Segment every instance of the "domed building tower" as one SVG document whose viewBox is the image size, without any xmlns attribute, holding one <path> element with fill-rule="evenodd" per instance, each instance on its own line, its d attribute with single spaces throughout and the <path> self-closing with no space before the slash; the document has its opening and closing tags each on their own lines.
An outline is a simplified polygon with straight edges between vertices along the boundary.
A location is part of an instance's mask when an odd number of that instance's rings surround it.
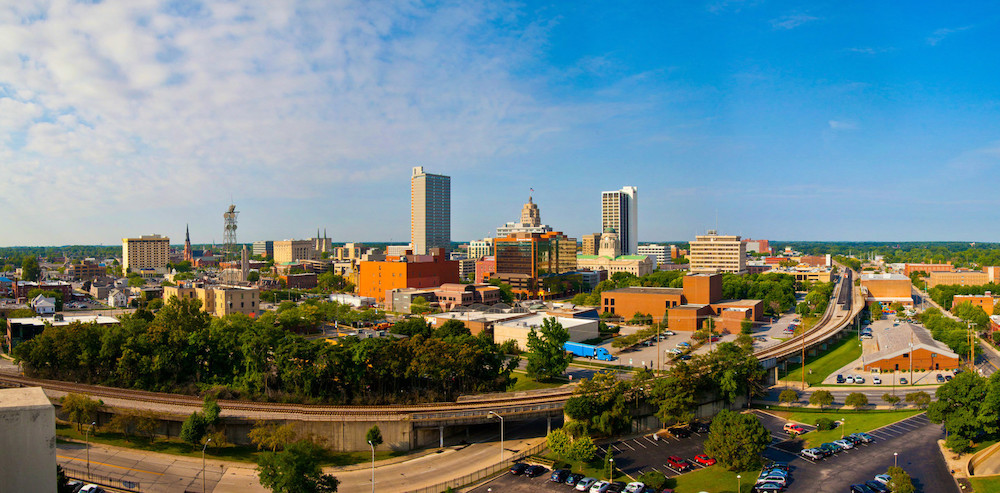
<svg viewBox="0 0 1000 493">
<path fill-rule="evenodd" d="M 615 259 L 621 255 L 621 249 L 617 232 L 613 227 L 606 227 L 601 237 L 598 253 L 598 257 L 606 257 L 610 259 Z"/>
</svg>

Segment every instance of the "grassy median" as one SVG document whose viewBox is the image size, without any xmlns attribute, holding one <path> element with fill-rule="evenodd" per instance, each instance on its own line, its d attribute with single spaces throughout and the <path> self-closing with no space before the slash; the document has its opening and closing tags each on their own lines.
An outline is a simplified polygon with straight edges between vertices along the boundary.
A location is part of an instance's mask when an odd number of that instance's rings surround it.
<svg viewBox="0 0 1000 493">
<path fill-rule="evenodd" d="M 802 435 L 807 447 L 812 447 L 839 439 L 844 435 L 859 432 L 867 432 L 922 413 L 922 410 L 902 410 L 900 411 L 832 411 L 820 412 L 798 411 L 770 411 L 774 414 L 788 420 L 813 425 L 820 418 L 827 418 L 835 421 L 846 420 L 842 430 L 840 426 L 831 430 L 810 432 Z"/>
<path fill-rule="evenodd" d="M 852 337 L 847 337 L 839 341 L 826 351 L 818 355 L 806 358 L 806 373 L 805 380 L 808 385 L 818 385 L 828 376 L 861 357 L 862 351 L 861 342 Z M 783 381 L 796 382 L 801 381 L 801 365 L 791 363 L 781 379 Z"/>
</svg>

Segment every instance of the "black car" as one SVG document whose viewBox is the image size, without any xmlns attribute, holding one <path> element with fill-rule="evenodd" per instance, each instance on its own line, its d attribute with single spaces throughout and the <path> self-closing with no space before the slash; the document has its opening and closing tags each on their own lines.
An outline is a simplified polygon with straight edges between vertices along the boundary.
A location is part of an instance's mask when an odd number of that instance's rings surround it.
<svg viewBox="0 0 1000 493">
<path fill-rule="evenodd" d="M 946 381 L 950 381 L 954 378 L 950 375 L 945 375 L 945 379 Z"/>
<path fill-rule="evenodd" d="M 660 491 L 650 486 L 644 486 L 644 488 L 638 493 L 661 493 Z"/>
<path fill-rule="evenodd" d="M 668 433 L 675 438 L 686 438 L 690 437 L 691 433 L 687 428 L 680 426 L 676 426 L 668 429 Z"/>
<path fill-rule="evenodd" d="M 711 421 L 706 422 L 695 421 L 688 424 L 688 430 L 694 433 L 709 433 Z"/>
<path fill-rule="evenodd" d="M 563 469 L 553 471 L 550 477 L 550 481 L 555 482 L 561 482 L 559 483 L 565 482 L 566 478 L 570 475 L 570 471 Z"/>
<path fill-rule="evenodd" d="M 549 470 L 545 467 L 540 465 L 532 465 L 525 468 L 524 475 L 531 478 L 540 476 Z"/>
<path fill-rule="evenodd" d="M 901 385 L 905 385 L 909 383 L 908 382 L 907 378 L 903 377 L 902 376 L 899 380 L 899 382 Z"/>
<path fill-rule="evenodd" d="M 878 493 L 865 484 L 855 484 L 851 486 L 850 493 Z"/>
<path fill-rule="evenodd" d="M 626 487 L 626 483 L 618 481 L 614 481 L 616 482 L 612 482 L 606 491 L 608 493 L 622 493 Z"/>
<path fill-rule="evenodd" d="M 845 379 L 842 374 L 837 374 L 836 377 L 836 383 L 841 384 L 845 383 L 846 380 Z"/>
<path fill-rule="evenodd" d="M 874 490 L 878 493 L 886 493 L 890 491 L 887 486 L 877 481 L 873 480 L 865 481 L 865 485 Z"/>
<path fill-rule="evenodd" d="M 515 463 L 510 469 L 511 474 L 516 475 L 520 475 L 524 473 L 529 466 L 523 463 Z"/>
<path fill-rule="evenodd" d="M 945 383 L 946 380 L 942 374 L 937 374 L 936 379 L 938 383 Z"/>
<path fill-rule="evenodd" d="M 579 481 L 585 477 L 583 474 L 575 473 L 569 473 L 564 481 L 564 483 L 571 486 L 575 486 Z"/>
<path fill-rule="evenodd" d="M 776 471 L 774 470 L 782 471 L 786 473 L 790 472 L 790 466 L 786 463 L 775 462 L 765 466 L 762 470 L 769 471 Z"/>
</svg>

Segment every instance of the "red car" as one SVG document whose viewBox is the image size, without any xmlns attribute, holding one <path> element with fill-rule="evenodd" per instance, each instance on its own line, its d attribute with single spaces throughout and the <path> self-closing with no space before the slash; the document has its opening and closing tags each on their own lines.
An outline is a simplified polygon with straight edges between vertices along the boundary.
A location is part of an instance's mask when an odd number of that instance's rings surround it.
<svg viewBox="0 0 1000 493">
<path fill-rule="evenodd" d="M 694 457 L 694 461 L 705 466 L 713 466 L 717 461 L 713 458 L 711 458 L 704 454 L 701 454 Z"/>
<path fill-rule="evenodd" d="M 677 456 L 669 456 L 667 459 L 667 464 L 678 471 L 682 472 L 690 469 L 691 465 L 687 460 Z"/>
</svg>

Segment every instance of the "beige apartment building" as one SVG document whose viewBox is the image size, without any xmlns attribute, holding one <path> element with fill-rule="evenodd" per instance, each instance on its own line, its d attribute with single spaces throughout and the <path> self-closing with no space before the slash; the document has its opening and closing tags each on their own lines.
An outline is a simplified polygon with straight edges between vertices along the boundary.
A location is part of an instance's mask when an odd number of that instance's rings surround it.
<svg viewBox="0 0 1000 493">
<path fill-rule="evenodd" d="M 493 238 L 485 238 L 482 240 L 477 240 L 471 241 L 467 250 L 469 259 L 476 260 L 480 259 L 480 258 L 493 255 Z"/>
<path fill-rule="evenodd" d="M 274 260 L 275 264 L 281 264 L 303 260 L 316 260 L 318 257 L 313 240 L 285 240 L 281 241 L 274 241 L 273 246 Z"/>
<path fill-rule="evenodd" d="M 582 238 L 582 244 L 581 255 L 598 255 L 599 246 L 601 238 L 601 233 L 594 233 L 592 234 L 585 234 Z"/>
<path fill-rule="evenodd" d="M 746 273 L 746 245 L 738 235 L 718 235 L 715 230 L 709 230 L 708 234 L 696 236 L 695 241 L 690 242 L 690 250 L 688 256 L 690 263 L 690 272 L 694 274 L 703 273 L 734 273 L 741 274 Z"/>
<path fill-rule="evenodd" d="M 198 299 L 202 301 L 202 310 L 213 316 L 222 317 L 232 313 L 241 313 L 255 318 L 260 312 L 260 291 L 256 288 L 229 286 L 201 286 L 183 285 L 181 286 L 164 286 L 163 296 L 165 300 L 175 296 L 179 298 Z"/>
<path fill-rule="evenodd" d="M 123 272 L 155 271 L 156 274 L 165 274 L 169 251 L 169 238 L 155 234 L 141 236 L 137 238 L 122 238 L 122 247 Z"/>
<path fill-rule="evenodd" d="M 950 285 L 975 286 L 987 284 L 993 281 L 991 273 L 982 271 L 962 270 L 956 270 L 952 271 L 940 271 L 930 272 L 927 281 L 928 287 L 934 287 L 940 285 Z"/>
<path fill-rule="evenodd" d="M 411 241 L 414 255 L 427 255 L 433 248 L 442 248 L 446 253 L 451 250 L 450 205 L 450 177 L 443 175 L 425 173 L 423 167 L 413 167 L 411 181 Z"/>
</svg>

